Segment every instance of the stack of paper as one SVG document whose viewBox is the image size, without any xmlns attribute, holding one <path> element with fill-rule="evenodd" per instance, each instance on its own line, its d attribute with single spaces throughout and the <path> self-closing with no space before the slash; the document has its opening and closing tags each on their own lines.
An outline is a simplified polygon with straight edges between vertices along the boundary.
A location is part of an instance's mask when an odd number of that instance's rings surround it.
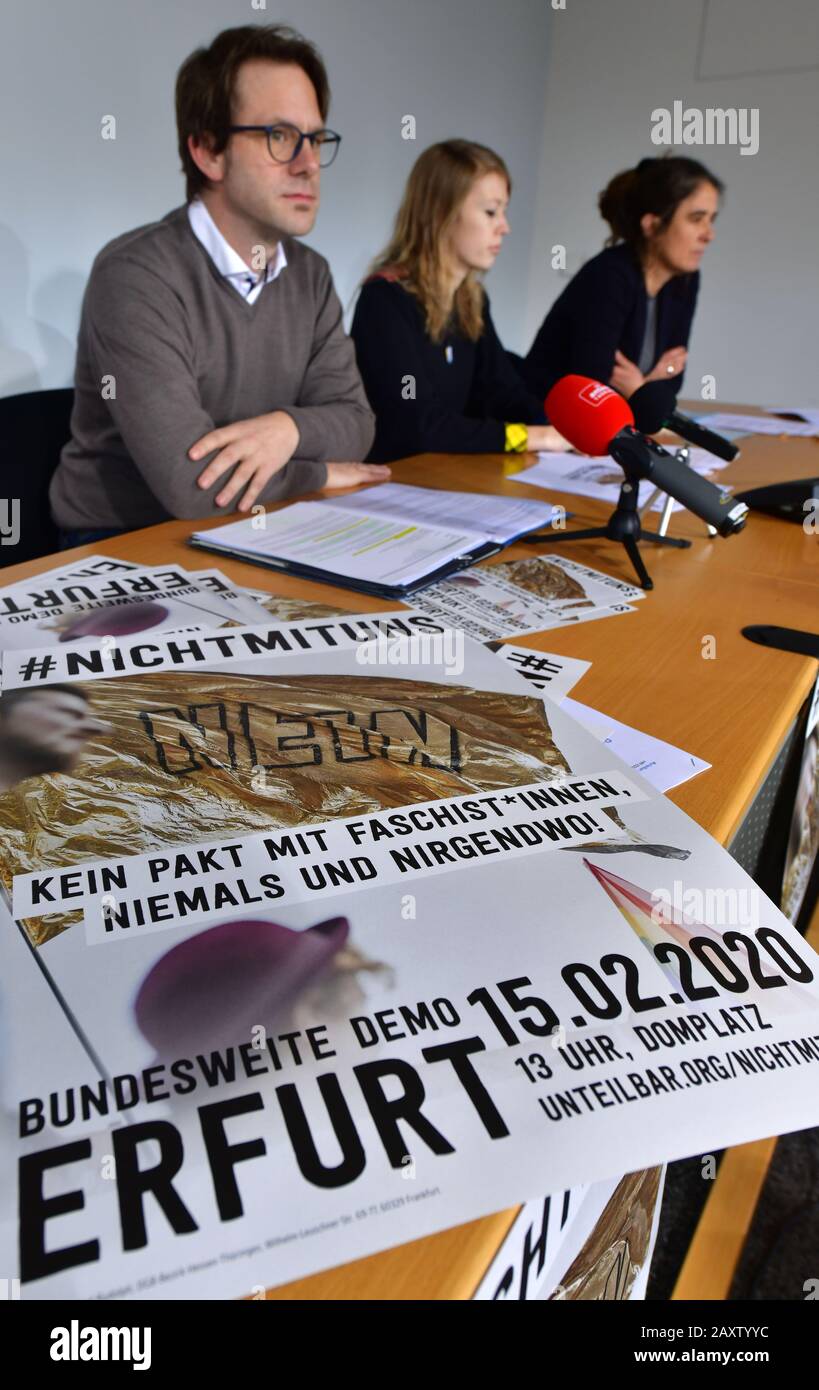
<svg viewBox="0 0 819 1390">
<path fill-rule="evenodd" d="M 516 636 L 633 612 L 633 603 L 646 597 L 644 590 L 578 563 L 563 554 L 549 554 L 472 569 L 424 590 L 412 599 L 415 607 L 483 642 Z"/>
<path fill-rule="evenodd" d="M 550 525 L 555 514 L 551 505 L 480 494 L 450 492 L 389 483 L 328 502 L 296 502 L 280 510 L 191 535 L 191 544 L 315 581 L 357 589 L 380 596 L 400 598 L 483 559 L 522 534 Z"/>
<path fill-rule="evenodd" d="M 219 570 L 191 572 L 175 566 L 147 568 L 102 556 L 94 556 L 73 566 L 62 566 L 0 589 L 0 650 L 19 650 L 85 640 L 96 642 L 145 631 L 194 631 L 263 621 L 267 613 L 257 601 L 237 590 Z"/>
<path fill-rule="evenodd" d="M 19 926 L 0 911 L 1 1149 L 6 1182 L 0 1195 L 0 1265 L 30 1299 L 240 1298 L 518 1204 L 819 1122 L 819 959 L 725 850 L 567 710 L 482 645 L 463 637 L 457 672 L 449 670 L 447 630 L 423 613 L 407 609 L 311 622 L 265 624 L 186 637 L 120 637 L 113 667 L 82 643 L 64 643 L 33 666 L 27 652 L 3 652 L 3 685 L 27 745 L 15 758 L 1 719 L 0 868 Z M 590 1270 L 557 1230 L 542 1241 L 562 1296 L 573 1296 Z M 56 745 L 42 714 L 66 717 L 66 682 L 95 720 Z M 642 1202 L 624 1197 L 641 1263 L 650 1244 L 656 1182 Z M 161 1175 L 161 1203 L 139 1176 Z M 375 659 L 362 661 L 362 632 Z"/>
</svg>

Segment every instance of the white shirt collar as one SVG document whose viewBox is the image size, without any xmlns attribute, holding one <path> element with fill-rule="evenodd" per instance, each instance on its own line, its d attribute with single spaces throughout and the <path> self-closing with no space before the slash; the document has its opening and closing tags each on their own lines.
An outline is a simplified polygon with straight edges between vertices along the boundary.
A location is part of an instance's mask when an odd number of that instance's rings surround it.
<svg viewBox="0 0 819 1390">
<path fill-rule="evenodd" d="M 220 274 L 228 280 L 242 297 L 249 300 L 255 299 L 265 284 L 276 279 L 288 263 L 282 243 L 278 243 L 275 256 L 267 263 L 264 274 L 254 272 L 228 242 L 215 223 L 205 204 L 200 198 L 196 198 L 188 205 L 188 218 L 192 230 L 211 258 Z"/>
</svg>

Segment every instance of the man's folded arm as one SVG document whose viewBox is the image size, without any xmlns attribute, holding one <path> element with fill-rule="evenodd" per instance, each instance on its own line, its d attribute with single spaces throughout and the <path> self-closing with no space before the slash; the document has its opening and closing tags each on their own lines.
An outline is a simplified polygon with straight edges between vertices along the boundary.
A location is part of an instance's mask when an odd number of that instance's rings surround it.
<svg viewBox="0 0 819 1390">
<path fill-rule="evenodd" d="M 367 457 L 375 438 L 375 418 L 367 400 L 356 362 L 354 345 L 344 330 L 341 304 L 334 289 L 328 267 L 324 265 L 320 293 L 320 305 L 316 320 L 311 355 L 296 405 L 282 407 L 295 421 L 300 434 L 299 453 L 302 457 L 324 461 L 361 461 Z"/>
<path fill-rule="evenodd" d="M 106 405 L 128 453 L 155 497 L 171 517 L 193 519 L 228 513 L 214 501 L 227 479 L 223 476 L 204 490 L 196 482 L 214 453 L 194 462 L 186 455 L 194 443 L 217 426 L 203 406 L 193 368 L 194 354 L 183 307 L 164 283 L 143 267 L 130 268 L 119 264 L 97 268 L 86 306 L 86 327 L 90 352 L 102 392 L 104 378 L 113 378 L 113 391 L 106 396 Z M 257 500 L 264 503 L 323 487 L 327 469 L 322 461 L 295 457 L 269 481 Z"/>
</svg>

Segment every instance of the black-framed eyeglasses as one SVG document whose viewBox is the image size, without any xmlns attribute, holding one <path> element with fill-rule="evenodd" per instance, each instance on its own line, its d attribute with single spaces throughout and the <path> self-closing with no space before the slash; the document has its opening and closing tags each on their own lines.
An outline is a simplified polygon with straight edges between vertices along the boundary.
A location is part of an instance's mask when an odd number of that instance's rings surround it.
<svg viewBox="0 0 819 1390">
<path fill-rule="evenodd" d="M 266 134 L 268 147 L 271 158 L 277 163 L 287 164 L 297 159 L 303 148 L 305 140 L 309 141 L 321 167 L 328 167 L 335 159 L 341 140 L 341 135 L 328 129 L 322 129 L 312 132 L 303 132 L 290 123 L 279 123 L 272 125 L 235 125 L 228 127 L 229 133 L 262 132 Z"/>
</svg>

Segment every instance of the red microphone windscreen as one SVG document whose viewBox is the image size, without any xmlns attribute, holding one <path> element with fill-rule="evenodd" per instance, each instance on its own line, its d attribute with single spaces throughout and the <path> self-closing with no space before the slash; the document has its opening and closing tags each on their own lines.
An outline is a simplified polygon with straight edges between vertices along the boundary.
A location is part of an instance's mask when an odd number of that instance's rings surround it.
<svg viewBox="0 0 819 1390">
<path fill-rule="evenodd" d="M 607 454 L 609 443 L 620 430 L 634 423 L 634 417 L 628 402 L 614 390 L 591 378 L 575 374 L 564 376 L 554 385 L 546 397 L 544 408 L 548 420 L 576 449 L 585 454 L 599 456 Z"/>
</svg>

